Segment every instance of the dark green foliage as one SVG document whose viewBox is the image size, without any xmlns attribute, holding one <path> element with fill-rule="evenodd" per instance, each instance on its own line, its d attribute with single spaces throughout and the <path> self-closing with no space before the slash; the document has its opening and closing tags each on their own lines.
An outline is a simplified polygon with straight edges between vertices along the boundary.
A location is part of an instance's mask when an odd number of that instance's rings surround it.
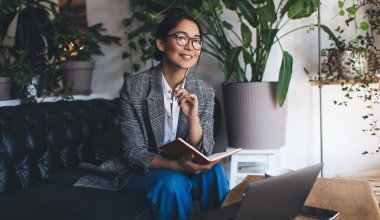
<svg viewBox="0 0 380 220">
<path fill-rule="evenodd" d="M 89 60 L 92 55 L 103 55 L 100 47 L 100 43 L 108 44 L 115 43 L 120 45 L 120 38 L 102 33 L 105 31 L 102 22 L 88 27 L 86 24 L 78 20 L 78 16 L 72 16 L 75 14 L 81 12 L 83 8 L 72 7 L 71 0 L 58 12 L 56 4 L 50 0 L 1 0 L 0 6 L 0 75 L 11 76 L 12 86 L 12 98 L 17 98 L 25 102 L 35 101 L 35 97 L 54 96 L 70 97 L 69 91 L 62 88 L 62 78 L 59 72 L 60 64 L 65 60 Z M 14 37 L 8 36 L 11 23 L 17 18 L 16 28 Z M 33 80 L 37 83 L 35 87 L 36 94 L 30 90 Z M 69 45 L 73 47 L 71 51 L 65 50 Z M 75 51 L 77 56 L 72 56 Z"/>
</svg>

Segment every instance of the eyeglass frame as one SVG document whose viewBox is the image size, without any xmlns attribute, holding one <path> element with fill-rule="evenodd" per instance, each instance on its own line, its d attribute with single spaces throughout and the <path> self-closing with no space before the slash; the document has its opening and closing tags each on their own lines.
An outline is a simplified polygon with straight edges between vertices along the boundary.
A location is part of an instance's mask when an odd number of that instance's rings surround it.
<svg viewBox="0 0 380 220">
<path fill-rule="evenodd" d="M 200 50 L 201 49 L 203 44 L 203 40 L 199 37 L 189 37 L 187 33 L 185 32 L 180 32 L 182 31 L 178 32 L 165 36 L 168 37 L 170 37 L 175 36 L 176 38 L 176 42 L 178 46 L 186 46 L 189 42 L 191 40 L 192 47 L 196 50 Z M 179 44 L 178 37 L 179 34 L 181 34 L 185 35 L 188 39 L 186 43 L 187 44 L 181 45 Z M 194 46 L 194 40 L 198 40 L 199 38 L 200 43 L 200 47 L 198 49 L 195 47 Z"/>
</svg>

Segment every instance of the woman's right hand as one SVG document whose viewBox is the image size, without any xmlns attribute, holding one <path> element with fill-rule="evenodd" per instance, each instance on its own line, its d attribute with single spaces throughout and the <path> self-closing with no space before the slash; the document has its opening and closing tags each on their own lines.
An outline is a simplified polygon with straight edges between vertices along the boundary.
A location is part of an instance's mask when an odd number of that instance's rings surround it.
<svg viewBox="0 0 380 220">
<path fill-rule="evenodd" d="M 194 157 L 192 154 L 190 155 L 186 155 L 174 161 L 175 165 L 175 170 L 179 171 L 180 172 L 195 174 L 198 174 L 204 171 L 211 169 L 214 165 L 216 163 L 211 163 L 207 165 L 203 165 L 196 163 L 195 163 L 192 161 Z"/>
</svg>

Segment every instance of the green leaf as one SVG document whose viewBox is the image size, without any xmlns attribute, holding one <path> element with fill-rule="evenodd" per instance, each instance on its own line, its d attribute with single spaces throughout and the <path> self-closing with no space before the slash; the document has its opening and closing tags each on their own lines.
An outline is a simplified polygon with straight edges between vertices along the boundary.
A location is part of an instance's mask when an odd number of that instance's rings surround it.
<svg viewBox="0 0 380 220">
<path fill-rule="evenodd" d="M 288 0 L 285 4 L 283 8 L 281 10 L 281 17 L 282 17 L 287 13 L 290 8 L 291 7 L 295 4 L 296 4 L 298 0 Z"/>
<path fill-rule="evenodd" d="M 145 38 L 144 38 L 140 38 L 138 41 L 139 46 L 144 48 L 145 46 L 146 48 L 147 42 Z"/>
<path fill-rule="evenodd" d="M 343 44 L 328 27 L 324 25 L 320 25 L 320 27 L 327 35 L 328 33 L 329 39 L 330 39 L 334 41 L 335 44 L 339 49 Z"/>
<path fill-rule="evenodd" d="M 223 7 L 220 5 L 216 7 L 215 6 L 214 11 L 218 14 L 222 14 L 223 12 Z"/>
<path fill-rule="evenodd" d="M 125 59 L 130 57 L 130 53 L 126 52 L 123 52 L 122 57 L 122 59 Z"/>
<path fill-rule="evenodd" d="M 266 29 L 262 30 L 262 41 L 264 42 L 265 48 L 269 51 L 272 45 L 273 45 L 274 39 L 277 33 L 278 33 L 278 29 Z"/>
<path fill-rule="evenodd" d="M 364 31 L 367 31 L 369 28 L 369 24 L 366 22 L 364 21 L 360 23 L 360 29 Z"/>
<path fill-rule="evenodd" d="M 244 0 L 241 0 L 237 1 L 237 6 L 243 16 L 248 22 L 251 26 L 255 28 L 257 27 L 259 22 L 257 17 L 257 13 L 255 9 L 248 1 Z"/>
<path fill-rule="evenodd" d="M 279 78 L 278 89 L 277 89 L 279 101 L 279 105 L 281 106 L 284 104 L 288 90 L 292 74 L 292 70 L 293 60 L 292 56 L 286 51 L 284 51 L 283 54 L 282 61 L 280 69 Z"/>
<path fill-rule="evenodd" d="M 137 48 L 135 43 L 133 42 L 129 42 L 128 46 L 129 44 L 129 46 L 132 50 L 136 50 Z"/>
<path fill-rule="evenodd" d="M 147 18 L 146 14 L 144 13 L 139 12 L 135 12 L 134 15 L 134 16 L 137 20 L 142 21 L 144 22 Z"/>
<path fill-rule="evenodd" d="M 346 9 L 346 11 L 350 14 L 348 15 L 355 16 L 356 15 L 357 9 L 355 6 L 353 6 Z"/>
<path fill-rule="evenodd" d="M 360 44 L 360 40 L 358 38 L 354 38 L 356 39 L 351 40 L 351 42 L 354 46 L 358 46 Z"/>
<path fill-rule="evenodd" d="M 339 1 L 338 3 L 338 7 L 341 8 L 344 6 L 344 2 L 343 1 Z"/>
<path fill-rule="evenodd" d="M 122 20 L 122 22 L 123 26 L 127 27 L 131 24 L 132 20 L 131 18 L 126 18 Z"/>
<path fill-rule="evenodd" d="M 165 8 L 169 8 L 170 5 L 172 7 L 176 5 L 177 4 L 175 4 L 177 0 L 149 0 L 149 2 L 156 4 Z"/>
<path fill-rule="evenodd" d="M 233 25 L 225 21 L 222 21 L 222 23 L 223 27 L 229 30 L 232 30 L 233 29 Z"/>
<path fill-rule="evenodd" d="M 262 4 L 266 2 L 268 0 L 252 0 L 250 1 L 254 4 Z M 272 2 L 273 2 L 274 1 L 272 1 Z M 271 1 L 271 0 L 270 0 L 270 1 Z"/>
<path fill-rule="evenodd" d="M 316 11 L 317 11 L 319 3 L 319 0 L 299 0 L 289 8 L 288 13 L 288 17 L 291 19 L 298 19 L 306 17 L 308 17 L 314 13 Z"/>
<path fill-rule="evenodd" d="M 277 17 L 274 5 L 265 5 L 265 6 L 257 8 L 256 11 L 258 15 L 259 20 L 262 21 L 270 23 L 274 23 L 277 19 Z"/>
<path fill-rule="evenodd" d="M 233 48 L 227 52 L 225 66 L 225 77 L 224 81 L 227 82 L 231 77 L 234 72 L 236 65 L 238 65 L 238 58 L 242 50 L 242 46 L 238 46 L 234 48 Z"/>
<path fill-rule="evenodd" d="M 241 34 L 243 42 L 243 45 L 246 49 L 247 48 L 251 45 L 252 37 L 252 33 L 249 28 L 245 23 L 242 23 L 241 26 Z"/>
<path fill-rule="evenodd" d="M 243 51 L 243 55 L 244 63 L 247 64 L 252 64 L 253 62 L 253 58 L 251 54 L 250 54 L 246 48 L 244 48 Z"/>
<path fill-rule="evenodd" d="M 133 64 L 133 71 L 136 72 L 140 69 L 140 65 L 138 64 Z"/>
<path fill-rule="evenodd" d="M 222 1 L 227 9 L 232 10 L 236 10 L 236 4 L 235 0 L 222 0 Z"/>
</svg>

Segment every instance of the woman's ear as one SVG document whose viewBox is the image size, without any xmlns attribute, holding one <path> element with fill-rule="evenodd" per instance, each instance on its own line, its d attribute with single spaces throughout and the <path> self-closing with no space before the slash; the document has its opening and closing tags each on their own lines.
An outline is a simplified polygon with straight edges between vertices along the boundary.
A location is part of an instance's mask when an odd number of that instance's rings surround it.
<svg viewBox="0 0 380 220">
<path fill-rule="evenodd" d="M 164 42 L 162 38 L 157 38 L 156 41 L 156 47 L 157 47 L 159 51 L 163 52 L 164 50 Z"/>
</svg>

